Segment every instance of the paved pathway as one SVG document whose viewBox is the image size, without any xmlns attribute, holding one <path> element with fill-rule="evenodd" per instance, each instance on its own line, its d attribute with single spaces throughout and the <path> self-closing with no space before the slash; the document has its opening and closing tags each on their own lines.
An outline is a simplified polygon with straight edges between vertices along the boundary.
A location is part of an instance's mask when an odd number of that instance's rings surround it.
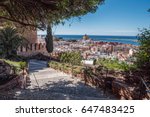
<svg viewBox="0 0 150 117">
<path fill-rule="evenodd" d="M 28 86 L 27 89 L 20 91 L 21 90 L 16 91 L 15 97 L 22 99 L 52 99 L 59 100 L 64 99 L 62 100 L 71 99 L 84 99 L 82 100 L 90 99 L 92 100 L 97 99 L 95 100 L 104 99 L 116 99 L 111 95 L 104 95 L 102 90 L 96 89 L 95 87 L 89 86 L 84 84 L 84 82 L 77 78 L 72 78 L 71 76 L 61 72 L 47 67 L 47 62 L 44 61 L 30 60 L 29 64 L 30 78 L 28 82 Z"/>
</svg>

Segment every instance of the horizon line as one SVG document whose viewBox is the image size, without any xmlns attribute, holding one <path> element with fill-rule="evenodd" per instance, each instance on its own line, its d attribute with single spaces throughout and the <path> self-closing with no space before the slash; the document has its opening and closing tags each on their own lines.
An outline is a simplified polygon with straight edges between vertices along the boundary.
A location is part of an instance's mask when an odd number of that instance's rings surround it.
<svg viewBox="0 0 150 117">
<path fill-rule="evenodd" d="M 108 35 L 110 34 L 106 35 L 102 35 L 92 34 L 88 34 L 85 35 L 91 36 L 135 36 L 133 37 L 138 36 L 138 34 L 136 35 Z M 63 35 L 70 36 L 68 35 L 72 36 L 71 35 L 79 36 L 83 36 L 86 34 L 54 34 L 52 35 L 57 35 L 55 36 L 59 35 Z M 47 35 L 45 34 L 37 34 L 38 36 L 41 35 Z"/>
</svg>

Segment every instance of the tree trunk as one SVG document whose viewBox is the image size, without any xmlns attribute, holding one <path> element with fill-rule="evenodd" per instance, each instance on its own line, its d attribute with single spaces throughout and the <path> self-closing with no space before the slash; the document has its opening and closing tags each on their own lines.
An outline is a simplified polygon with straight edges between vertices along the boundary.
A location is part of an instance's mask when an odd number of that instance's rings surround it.
<svg viewBox="0 0 150 117">
<path fill-rule="evenodd" d="M 72 78 L 73 78 L 73 74 L 74 76 L 73 71 L 73 64 L 71 64 L 71 68 L 72 72 L 71 70 L 72 74 Z"/>
<path fill-rule="evenodd" d="M 52 53 L 53 51 L 53 42 L 52 29 L 51 24 L 48 24 L 47 29 L 47 35 L 45 39 L 46 43 L 46 48 L 49 53 Z"/>
<path fill-rule="evenodd" d="M 10 55 L 9 50 L 10 49 L 6 48 L 6 58 L 9 58 Z"/>
</svg>

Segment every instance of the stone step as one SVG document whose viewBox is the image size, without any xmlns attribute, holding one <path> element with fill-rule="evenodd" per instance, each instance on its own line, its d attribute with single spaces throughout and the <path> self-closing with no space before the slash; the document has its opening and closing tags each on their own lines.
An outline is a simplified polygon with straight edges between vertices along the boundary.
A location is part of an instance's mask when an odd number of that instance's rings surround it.
<svg viewBox="0 0 150 117">
<path fill-rule="evenodd" d="M 12 98 L 20 99 L 39 100 L 70 100 L 68 99 L 75 100 L 105 100 L 112 99 L 112 97 L 104 96 L 102 94 L 101 98 L 99 95 L 99 97 L 91 96 L 80 95 L 70 94 L 64 93 L 58 92 L 60 93 L 56 92 L 52 92 L 43 90 L 40 90 L 36 89 L 38 90 L 26 90 L 22 91 L 25 93 L 18 92 L 18 94 L 17 94 Z"/>
</svg>

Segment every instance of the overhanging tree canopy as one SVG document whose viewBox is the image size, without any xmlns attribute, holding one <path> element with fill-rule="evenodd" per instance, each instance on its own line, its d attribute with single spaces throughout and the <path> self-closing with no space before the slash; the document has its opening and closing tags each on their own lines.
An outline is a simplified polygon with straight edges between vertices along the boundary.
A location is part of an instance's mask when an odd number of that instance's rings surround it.
<svg viewBox="0 0 150 117">
<path fill-rule="evenodd" d="M 9 21 L 18 23 L 25 26 L 31 26 L 41 28 L 45 28 L 47 23 L 49 23 L 49 22 L 53 24 L 61 22 L 64 19 L 68 19 L 72 17 L 84 15 L 88 13 L 89 12 L 95 12 L 98 6 L 98 5 L 102 4 L 104 0 L 0 0 L 0 21 L 2 22 Z"/>
<path fill-rule="evenodd" d="M 57 24 L 61 22 L 65 19 L 69 19 L 72 17 L 76 17 L 87 14 L 87 13 L 91 12 L 91 13 L 95 12 L 98 7 L 98 5 L 102 4 L 105 1 L 103 0 L 1 0 L 0 3 L 0 21 L 3 22 L 9 22 L 18 23 L 24 26 L 35 27 L 35 28 L 44 29 L 45 29 L 47 25 L 48 32 L 46 38 L 46 47 L 48 52 L 51 53 L 53 50 L 53 40 L 51 27 L 53 24 Z"/>
</svg>

